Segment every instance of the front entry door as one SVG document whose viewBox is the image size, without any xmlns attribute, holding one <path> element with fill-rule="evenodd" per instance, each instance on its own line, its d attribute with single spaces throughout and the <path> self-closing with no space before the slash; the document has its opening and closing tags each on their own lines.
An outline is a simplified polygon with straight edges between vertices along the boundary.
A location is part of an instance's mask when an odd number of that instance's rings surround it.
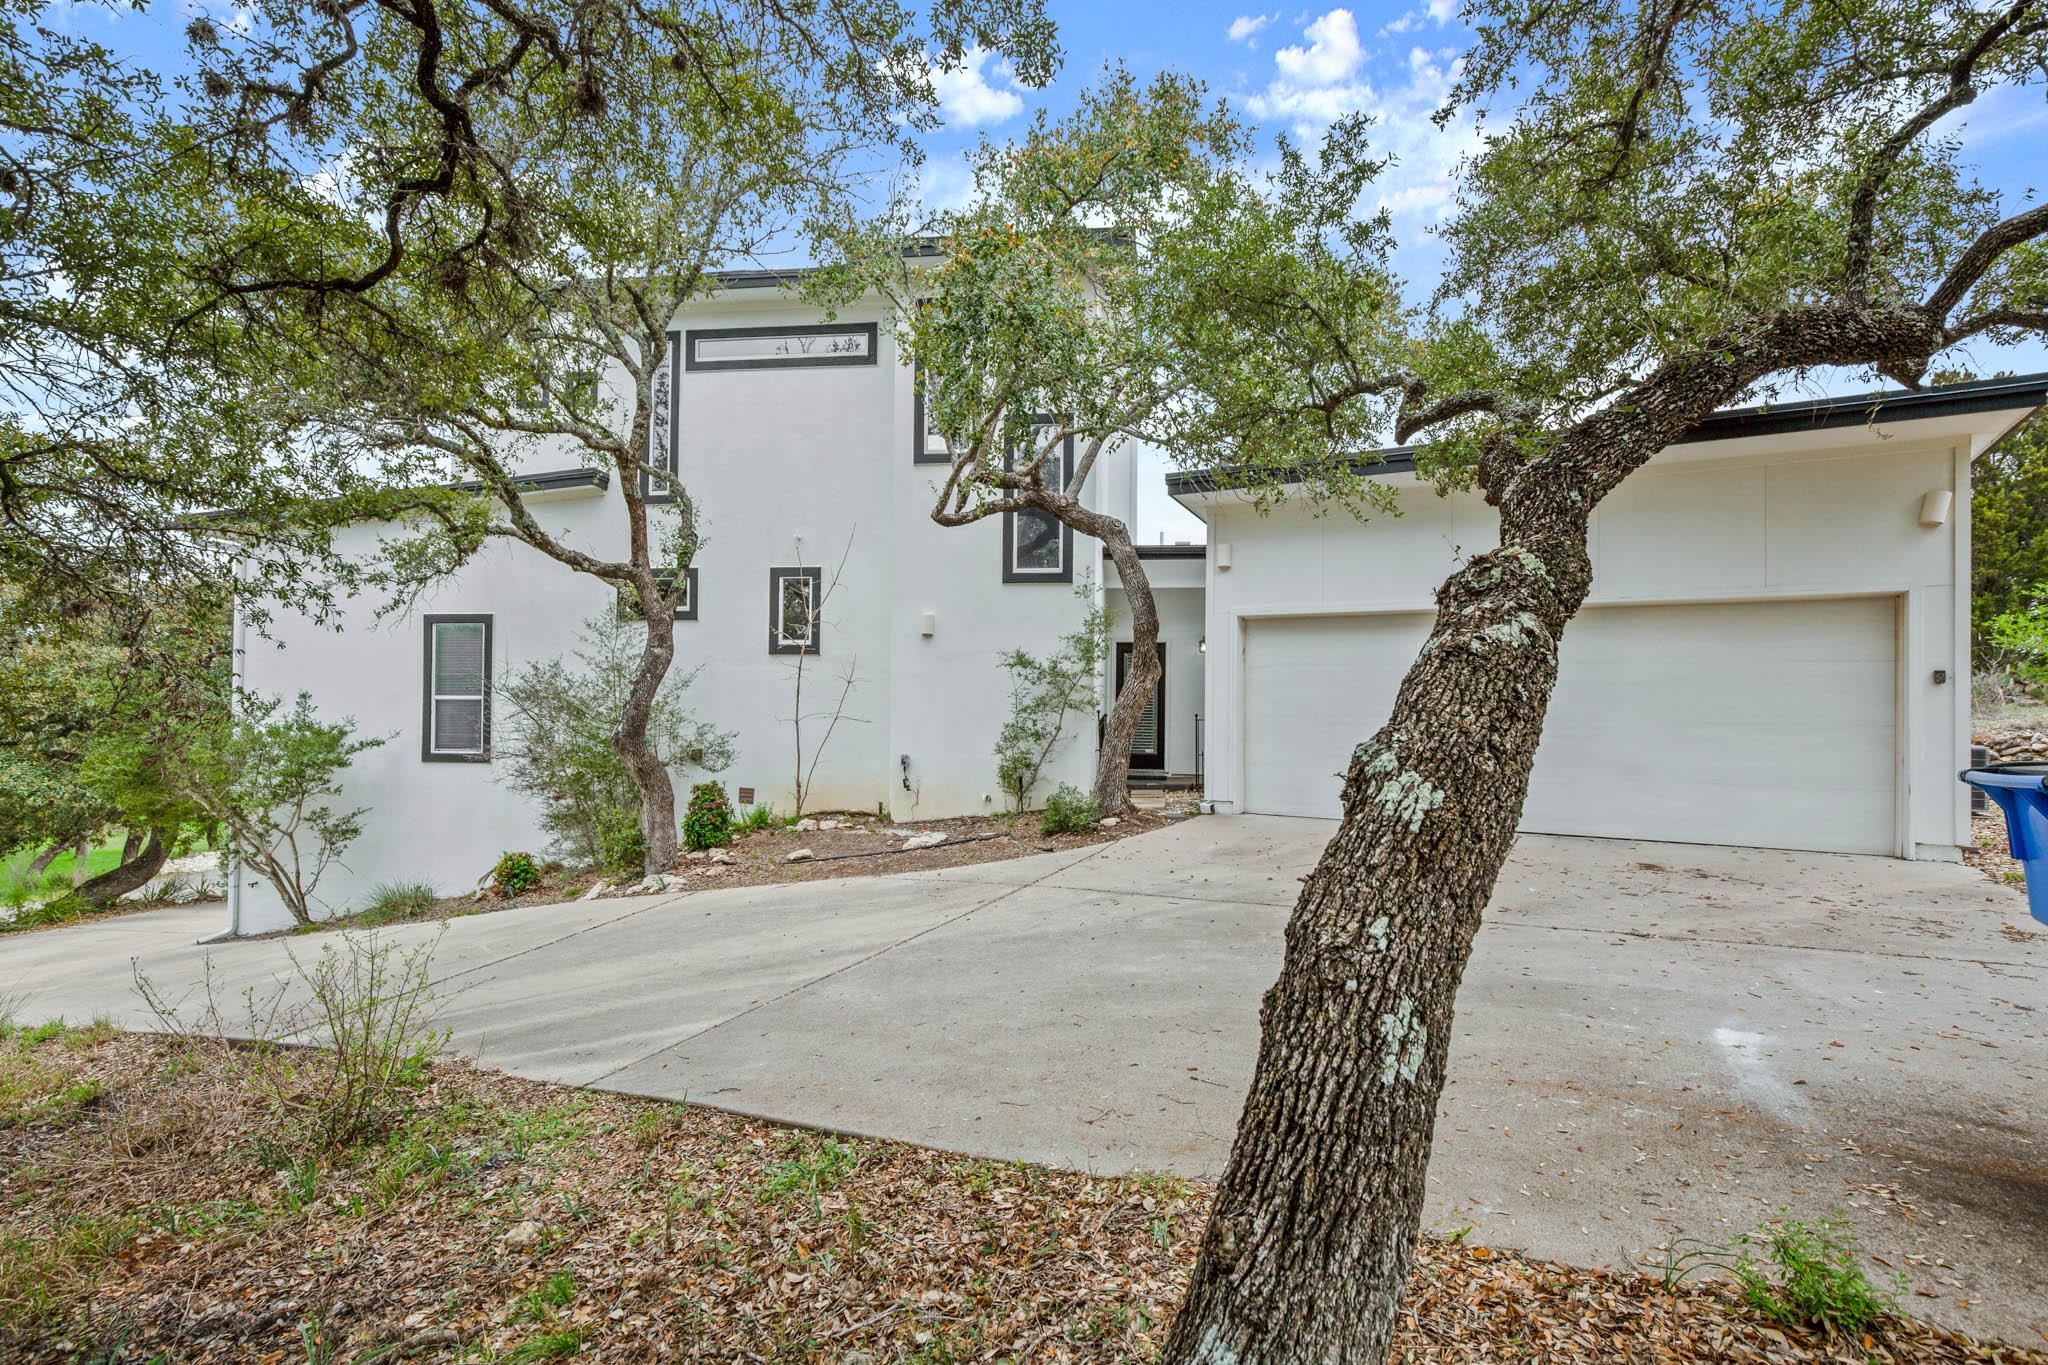
<svg viewBox="0 0 2048 1365">
<path fill-rule="evenodd" d="M 1164 771 L 1166 764 L 1164 689 L 1166 646 L 1161 641 L 1157 646 L 1160 669 L 1160 677 L 1135 730 L 1130 751 L 1131 769 Z M 1127 675 L 1133 646 L 1131 642 L 1119 642 L 1116 648 L 1116 691 L 1120 695 Z"/>
</svg>

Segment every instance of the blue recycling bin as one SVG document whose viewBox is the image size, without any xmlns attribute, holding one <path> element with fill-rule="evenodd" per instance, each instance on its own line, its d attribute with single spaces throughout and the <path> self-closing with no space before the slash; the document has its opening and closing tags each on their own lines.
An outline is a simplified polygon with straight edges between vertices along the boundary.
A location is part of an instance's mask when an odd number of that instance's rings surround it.
<svg viewBox="0 0 2048 1365">
<path fill-rule="evenodd" d="M 1999 805 L 2005 816 L 2011 855 L 2023 865 L 2031 913 L 2036 919 L 2048 924 L 2048 763 L 2026 762 L 1985 765 L 1963 771 L 1960 780 L 1982 791 Z"/>
</svg>

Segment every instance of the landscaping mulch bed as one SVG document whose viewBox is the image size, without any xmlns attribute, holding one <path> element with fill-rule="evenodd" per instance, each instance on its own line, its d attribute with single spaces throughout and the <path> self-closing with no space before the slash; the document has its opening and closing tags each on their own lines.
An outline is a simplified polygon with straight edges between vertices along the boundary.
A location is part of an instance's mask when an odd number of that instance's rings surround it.
<svg viewBox="0 0 2048 1365">
<path fill-rule="evenodd" d="M 388 1134 L 336 1152 L 297 1140 L 252 1079 L 251 1055 L 236 1048 L 100 1031 L 0 1037 L 0 1360 L 34 1362 L 694 1361 L 1128 1361 L 1155 1357 L 1194 1255 L 1210 1192 L 1170 1176 L 1099 1177 L 973 1160 L 879 1141 L 830 1138 L 718 1113 L 520 1081 L 455 1063 L 433 1065 Z M 1748 1316 L 1718 1284 L 1663 1289 L 1654 1279 L 1540 1263 L 1491 1248 L 1429 1238 L 1421 1247 L 1395 1350 L 1398 1361 L 2048 1362 L 2029 1350 L 1979 1347 L 1914 1321 L 1891 1320 L 1857 1341 L 1803 1337 Z"/>
<path fill-rule="evenodd" d="M 1183 817 L 1152 811 L 1135 811 L 1114 823 L 1083 831 L 1042 835 L 1037 812 L 1014 816 L 969 817 L 898 824 L 874 814 L 828 812 L 815 817 L 821 827 L 808 830 L 776 827 L 740 834 L 727 851 L 735 860 L 729 864 L 713 861 L 709 854 L 680 856 L 671 889 L 758 885 L 923 870 L 991 862 L 1105 843 L 1161 827 Z M 941 834 L 946 842 L 928 848 L 904 849 L 908 834 Z M 812 858 L 790 863 L 789 854 L 808 849 Z"/>
</svg>

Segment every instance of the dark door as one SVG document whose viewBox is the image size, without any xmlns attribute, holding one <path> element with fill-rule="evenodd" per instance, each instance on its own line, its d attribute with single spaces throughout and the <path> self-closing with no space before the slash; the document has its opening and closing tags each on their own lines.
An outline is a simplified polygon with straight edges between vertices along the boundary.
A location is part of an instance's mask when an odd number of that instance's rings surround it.
<svg viewBox="0 0 2048 1365">
<path fill-rule="evenodd" d="M 1162 641 L 1157 646 L 1160 669 L 1160 678 L 1135 730 L 1130 751 L 1131 769 L 1164 771 L 1166 766 L 1166 750 L 1164 692 L 1166 646 Z M 1127 675 L 1133 644 L 1129 642 L 1118 642 L 1116 649 L 1115 690 L 1120 694 Z"/>
</svg>

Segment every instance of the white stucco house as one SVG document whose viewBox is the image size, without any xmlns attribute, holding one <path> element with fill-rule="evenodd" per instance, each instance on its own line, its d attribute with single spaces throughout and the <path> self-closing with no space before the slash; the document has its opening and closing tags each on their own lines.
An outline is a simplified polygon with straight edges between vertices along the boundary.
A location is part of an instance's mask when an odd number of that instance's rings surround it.
<svg viewBox="0 0 2048 1365">
<path fill-rule="evenodd" d="M 1595 516 L 1593 600 L 1566 636 L 1561 679 L 1523 824 L 1528 831 L 1948 858 L 1967 840 L 1968 629 L 1970 461 L 2048 398 L 2048 376 L 1719 414 L 1630 480 Z M 676 319 L 669 414 L 655 439 L 696 500 L 704 536 L 676 628 L 678 671 L 696 668 L 693 709 L 736 735 L 737 760 L 720 777 L 737 802 L 789 806 L 794 773 L 795 654 L 776 613 L 791 580 L 840 578 L 804 657 L 807 717 L 852 676 L 844 717 L 817 763 L 808 808 L 876 810 L 906 822 L 1002 810 L 991 746 L 1009 709 L 1002 650 L 1047 650 L 1086 610 L 1078 586 L 1119 606 L 1122 586 L 1096 543 L 1054 524 L 1007 516 L 951 529 L 929 519 L 945 458 L 925 429 L 915 384 L 877 307 L 824 321 L 771 272 L 738 272 Z M 1207 542 L 1144 549 L 1159 608 L 1166 674 L 1133 754 L 1138 778 L 1203 783 L 1212 810 L 1335 817 L 1343 757 L 1379 724 L 1428 621 L 1433 589 L 1458 560 L 1493 543 L 1493 519 L 1478 498 L 1407 488 L 1398 515 L 1363 522 L 1291 499 L 1266 512 L 1214 476 L 1171 475 L 1167 492 L 1207 524 Z M 491 761 L 491 681 L 524 663 L 569 655 L 585 622 L 615 606 L 610 587 L 501 540 L 399 617 L 350 602 L 337 630 L 280 611 L 264 633 L 239 629 L 241 684 L 272 696 L 310 692 L 320 711 L 388 741 L 356 759 L 343 800 L 368 808 L 364 833 L 318 888 L 330 913 L 357 906 L 378 882 L 427 880 L 448 891 L 470 887 L 506 849 L 544 850 L 537 814 Z M 559 460 L 525 465 L 529 506 L 556 532 L 597 548 L 621 543 L 624 503 L 603 472 Z M 1137 523 L 1139 450 L 1108 455 L 1088 490 L 1090 504 Z M 260 933 L 289 923 L 270 888 L 244 875 L 231 880 L 229 932 Z M 1078 717 L 1041 790 L 1092 779 L 1097 739 L 1094 717 Z M 1105 709 L 1129 643 L 1128 612 L 1117 612 L 1120 646 L 1100 685 Z M 1390 450 L 1375 475 L 1413 486 L 1412 462 Z M 372 555 L 388 527 L 351 530 L 355 552 Z"/>
<path fill-rule="evenodd" d="M 1048 651 L 1080 622 L 1091 597 L 1119 606 L 1122 588 L 1095 541 L 1035 515 L 998 516 L 966 527 L 940 527 L 929 516 L 948 458 L 924 426 L 911 368 L 900 363 L 878 304 L 826 321 L 786 291 L 787 275 L 755 270 L 725 274 L 721 292 L 692 304 L 673 323 L 672 421 L 657 424 L 655 457 L 672 462 L 696 504 L 703 540 L 676 623 L 676 673 L 700 669 L 687 698 L 696 713 L 735 734 L 736 761 L 718 776 L 737 802 L 791 809 L 796 760 L 796 671 L 802 657 L 807 760 L 850 672 L 845 711 L 811 773 L 806 809 L 877 811 L 906 822 L 1003 811 L 992 746 L 1010 708 L 1003 650 Z M 400 616 L 379 616 L 380 598 L 347 603 L 337 629 L 279 609 L 263 632 L 238 628 L 240 684 L 268 696 L 309 692 L 323 717 L 352 716 L 359 734 L 387 740 L 356 758 L 340 801 L 367 809 L 363 834 L 319 883 L 318 898 L 332 914 L 359 905 L 379 882 L 425 880 L 448 892 L 469 887 L 507 850 L 546 850 L 535 808 L 507 785 L 491 751 L 492 681 L 529 662 L 570 656 L 587 621 L 616 607 L 614 590 L 515 541 L 498 540 Z M 1167 681 L 1132 756 L 1140 778 L 1194 780 L 1201 695 L 1201 547 L 1165 545 L 1158 563 Z M 616 554 L 625 539 L 624 501 L 604 472 L 544 448 L 519 454 L 528 508 L 561 538 Z M 1098 719 L 1075 715 L 1037 793 L 1093 780 Z M 1129 446 L 1102 459 L 1085 492 L 1090 505 L 1133 520 L 1138 449 Z M 230 931 L 256 934 L 288 925 L 289 916 L 266 883 L 242 875 L 231 880 Z M 807 646 L 784 638 L 776 609 L 795 578 L 821 595 L 838 576 Z M 392 527 L 366 524 L 344 533 L 344 550 L 373 556 Z M 677 772 L 679 788 L 705 774 Z M 1115 613 L 1128 642 L 1128 612 Z"/>
</svg>

